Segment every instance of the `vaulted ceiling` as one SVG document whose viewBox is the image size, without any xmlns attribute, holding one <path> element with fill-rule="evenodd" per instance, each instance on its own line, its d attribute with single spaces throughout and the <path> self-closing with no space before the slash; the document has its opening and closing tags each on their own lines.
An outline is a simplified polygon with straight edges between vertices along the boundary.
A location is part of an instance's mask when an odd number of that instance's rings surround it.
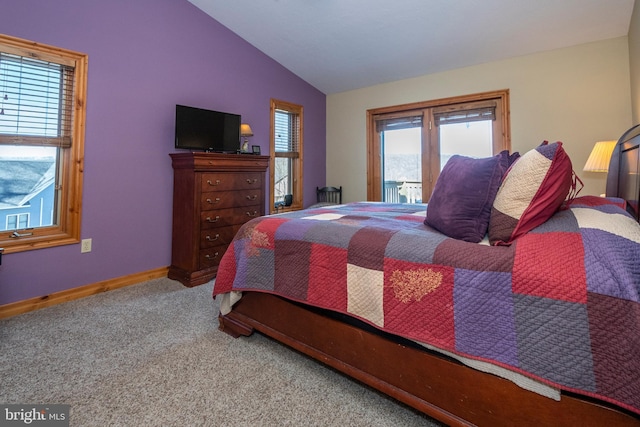
<svg viewBox="0 0 640 427">
<path fill-rule="evenodd" d="M 329 94 L 397 80 L 549 50 L 627 35 L 635 0 L 324 0 L 188 0 L 260 50 L 324 93 Z"/>
</svg>

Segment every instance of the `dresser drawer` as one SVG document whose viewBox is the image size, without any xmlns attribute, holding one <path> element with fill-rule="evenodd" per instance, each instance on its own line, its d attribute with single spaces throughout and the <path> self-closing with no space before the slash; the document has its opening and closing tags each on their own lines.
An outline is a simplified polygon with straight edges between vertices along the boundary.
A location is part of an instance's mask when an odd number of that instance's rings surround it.
<svg viewBox="0 0 640 427">
<path fill-rule="evenodd" d="M 233 208 L 201 212 L 201 230 L 206 230 L 212 228 L 222 227 L 232 225 L 241 225 L 253 218 L 257 217 L 261 215 L 261 206 L 257 205 L 243 207 Z"/>
<path fill-rule="evenodd" d="M 218 265 L 228 246 L 229 245 L 222 245 L 214 247 L 200 250 L 199 263 L 199 268 L 204 269 L 216 266 Z"/>
<path fill-rule="evenodd" d="M 216 209 L 239 207 L 255 205 L 258 201 L 262 200 L 262 189 L 248 189 L 250 190 L 230 191 L 219 191 L 202 193 L 201 198 L 201 210 L 206 211 Z"/>
<path fill-rule="evenodd" d="M 207 248 L 222 245 L 226 245 L 230 244 L 237 232 L 243 224 L 231 226 L 212 228 L 205 230 L 201 231 L 200 240 L 200 248 Z"/>
<path fill-rule="evenodd" d="M 201 173 L 201 186 L 202 192 L 235 190 L 239 190 L 262 189 L 263 174 L 259 173 Z"/>
</svg>

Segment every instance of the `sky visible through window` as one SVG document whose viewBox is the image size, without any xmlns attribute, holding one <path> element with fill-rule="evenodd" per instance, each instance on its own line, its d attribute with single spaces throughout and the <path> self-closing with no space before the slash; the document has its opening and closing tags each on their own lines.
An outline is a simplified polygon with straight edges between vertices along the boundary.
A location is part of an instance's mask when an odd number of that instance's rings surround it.
<svg viewBox="0 0 640 427">
<path fill-rule="evenodd" d="M 417 127 L 384 132 L 384 181 L 406 181 L 421 182 L 421 138 L 422 128 Z M 440 136 L 441 170 L 452 155 L 458 154 L 476 158 L 492 157 L 492 124 L 491 120 L 443 125 L 439 126 Z"/>
</svg>

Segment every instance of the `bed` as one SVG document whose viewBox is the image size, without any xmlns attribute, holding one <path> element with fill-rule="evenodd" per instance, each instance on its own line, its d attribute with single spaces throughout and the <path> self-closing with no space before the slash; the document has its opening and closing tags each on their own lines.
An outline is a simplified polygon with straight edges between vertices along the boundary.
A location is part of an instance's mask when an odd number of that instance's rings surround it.
<svg viewBox="0 0 640 427">
<path fill-rule="evenodd" d="M 560 143 L 550 156 L 547 143 L 518 159 L 502 157 L 499 182 L 491 202 L 487 237 L 478 242 L 453 238 L 427 223 L 430 205 L 365 202 L 323 207 L 258 218 L 244 225 L 221 260 L 213 295 L 220 300 L 219 329 L 237 338 L 259 331 L 448 425 L 561 425 L 602 426 L 640 425 L 640 227 L 638 223 L 640 127 L 633 127 L 620 138 L 613 155 L 607 182 L 607 197 L 575 196 L 577 178 L 567 168 Z M 533 158 L 535 170 L 547 168 L 541 185 L 548 185 L 550 173 L 562 175 L 562 192 L 551 186 L 535 196 L 554 194 L 560 203 L 543 219 L 523 226 L 523 218 L 531 213 L 533 202 L 515 220 L 513 212 L 499 206 L 512 206 L 508 187 L 523 184 L 516 171 Z M 496 167 L 488 177 L 496 185 Z M 546 209 L 536 205 L 536 219 Z"/>
</svg>

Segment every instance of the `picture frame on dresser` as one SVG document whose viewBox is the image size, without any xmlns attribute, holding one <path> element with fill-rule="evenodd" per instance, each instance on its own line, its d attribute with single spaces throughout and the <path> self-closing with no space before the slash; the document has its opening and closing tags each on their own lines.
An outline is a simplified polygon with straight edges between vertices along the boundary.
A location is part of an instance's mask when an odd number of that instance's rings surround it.
<svg viewBox="0 0 640 427">
<path fill-rule="evenodd" d="M 269 156 L 246 156 L 242 155 L 200 152 L 170 153 L 174 176 L 172 232 L 172 254 L 168 277 L 190 287 L 204 284 L 215 278 L 220 260 L 236 233 L 244 223 L 265 213 L 265 175 L 269 162 Z"/>
</svg>

